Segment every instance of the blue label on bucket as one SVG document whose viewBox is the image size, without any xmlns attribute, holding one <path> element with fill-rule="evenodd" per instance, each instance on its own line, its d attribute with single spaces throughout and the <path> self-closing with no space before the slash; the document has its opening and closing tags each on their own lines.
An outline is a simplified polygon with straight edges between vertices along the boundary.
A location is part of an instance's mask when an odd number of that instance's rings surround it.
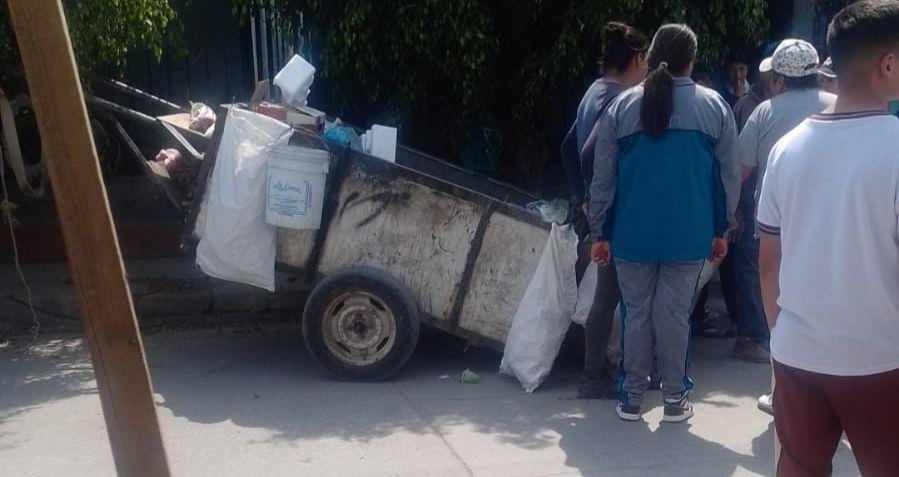
<svg viewBox="0 0 899 477">
<path fill-rule="evenodd" d="M 309 182 L 305 180 L 296 183 L 279 180 L 273 183 L 270 181 L 274 178 L 269 177 L 270 182 L 268 208 L 272 212 L 288 217 L 295 217 L 307 215 L 311 206 L 311 186 Z"/>
</svg>

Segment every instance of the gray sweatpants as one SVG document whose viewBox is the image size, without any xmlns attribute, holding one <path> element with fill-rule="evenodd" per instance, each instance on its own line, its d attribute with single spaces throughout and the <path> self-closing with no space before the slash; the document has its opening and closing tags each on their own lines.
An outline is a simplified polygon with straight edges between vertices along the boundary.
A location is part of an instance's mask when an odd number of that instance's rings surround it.
<svg viewBox="0 0 899 477">
<path fill-rule="evenodd" d="M 689 317 L 697 284 L 704 260 L 677 262 L 645 263 L 633 262 L 615 258 L 619 286 L 624 307 L 622 321 L 622 364 L 618 375 L 619 397 L 624 405 L 640 405 L 648 385 L 648 379 L 654 354 L 658 359 L 658 371 L 662 381 L 664 399 L 677 400 L 693 387 L 687 375 L 687 364 L 690 329 Z"/>
</svg>

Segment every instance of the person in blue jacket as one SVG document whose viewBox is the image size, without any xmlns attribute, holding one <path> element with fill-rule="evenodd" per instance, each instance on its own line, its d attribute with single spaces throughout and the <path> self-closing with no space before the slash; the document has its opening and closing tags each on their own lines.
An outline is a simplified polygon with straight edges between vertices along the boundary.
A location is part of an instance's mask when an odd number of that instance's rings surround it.
<svg viewBox="0 0 899 477">
<path fill-rule="evenodd" d="M 622 333 L 622 364 L 618 377 L 619 399 L 617 415 L 624 420 L 640 421 L 642 400 L 648 386 L 648 378 L 655 347 L 664 400 L 663 421 L 680 422 L 692 417 L 693 409 L 688 397 L 693 385 L 686 372 L 690 331 L 689 316 L 699 276 L 706 259 L 720 260 L 727 254 L 727 239 L 740 193 L 740 172 L 736 154 L 737 132 L 732 110 L 716 91 L 696 85 L 690 77 L 697 53 L 697 35 L 685 24 L 662 25 L 653 39 L 647 58 L 650 72 L 643 84 L 620 94 L 599 120 L 589 207 L 590 227 L 595 242 L 590 255 L 599 264 L 615 263 L 623 308 Z"/>
<path fill-rule="evenodd" d="M 604 36 L 603 77 L 594 81 L 585 94 L 579 105 L 576 118 L 561 147 L 563 165 L 572 199 L 573 211 L 580 218 L 572 222 L 586 223 L 587 196 L 586 189 L 592 179 L 594 135 L 590 135 L 599 116 L 618 94 L 643 80 L 647 72 L 645 56 L 649 45 L 648 37 L 633 27 L 619 22 L 610 22 L 605 26 Z M 589 311 L 585 327 L 586 353 L 583 373 L 577 396 L 582 399 L 614 399 L 616 395 L 609 371 L 610 364 L 606 353 L 619 294 L 614 266 L 599 267 L 593 305 Z"/>
</svg>

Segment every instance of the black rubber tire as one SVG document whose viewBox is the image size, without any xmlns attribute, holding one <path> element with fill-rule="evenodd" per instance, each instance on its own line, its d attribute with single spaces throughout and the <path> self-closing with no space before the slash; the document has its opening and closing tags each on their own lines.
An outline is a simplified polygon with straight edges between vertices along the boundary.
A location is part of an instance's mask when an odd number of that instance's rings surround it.
<svg viewBox="0 0 899 477">
<path fill-rule="evenodd" d="M 420 319 L 417 304 L 409 291 L 401 282 L 385 272 L 377 269 L 365 267 L 348 267 L 326 277 L 314 288 L 305 305 L 303 316 L 303 334 L 306 348 L 316 362 L 338 378 L 351 381 L 379 381 L 386 380 L 400 371 L 412 356 L 418 342 L 420 325 Z M 330 302 L 345 292 L 354 290 L 363 291 L 374 295 L 383 301 L 393 314 L 395 321 L 396 336 L 393 347 L 385 356 L 375 363 L 364 366 L 357 366 L 341 361 L 327 346 L 322 332 L 324 316 Z"/>
</svg>

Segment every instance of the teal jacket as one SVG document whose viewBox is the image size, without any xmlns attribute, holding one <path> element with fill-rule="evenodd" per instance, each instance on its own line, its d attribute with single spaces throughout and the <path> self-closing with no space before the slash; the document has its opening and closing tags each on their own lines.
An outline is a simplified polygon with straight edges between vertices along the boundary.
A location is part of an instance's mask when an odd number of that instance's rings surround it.
<svg viewBox="0 0 899 477">
<path fill-rule="evenodd" d="M 662 262 L 695 260 L 708 257 L 713 237 L 723 237 L 734 222 L 734 214 L 740 195 L 740 171 L 736 153 L 737 135 L 733 113 L 727 103 L 713 90 L 697 85 L 688 77 L 675 78 L 674 107 L 669 127 L 661 138 L 653 138 L 643 132 L 640 121 L 643 86 L 638 86 L 622 93 L 606 111 L 600 123 L 594 157 L 594 174 L 590 189 L 590 228 L 596 240 L 611 240 L 613 256 L 635 262 Z"/>
</svg>

